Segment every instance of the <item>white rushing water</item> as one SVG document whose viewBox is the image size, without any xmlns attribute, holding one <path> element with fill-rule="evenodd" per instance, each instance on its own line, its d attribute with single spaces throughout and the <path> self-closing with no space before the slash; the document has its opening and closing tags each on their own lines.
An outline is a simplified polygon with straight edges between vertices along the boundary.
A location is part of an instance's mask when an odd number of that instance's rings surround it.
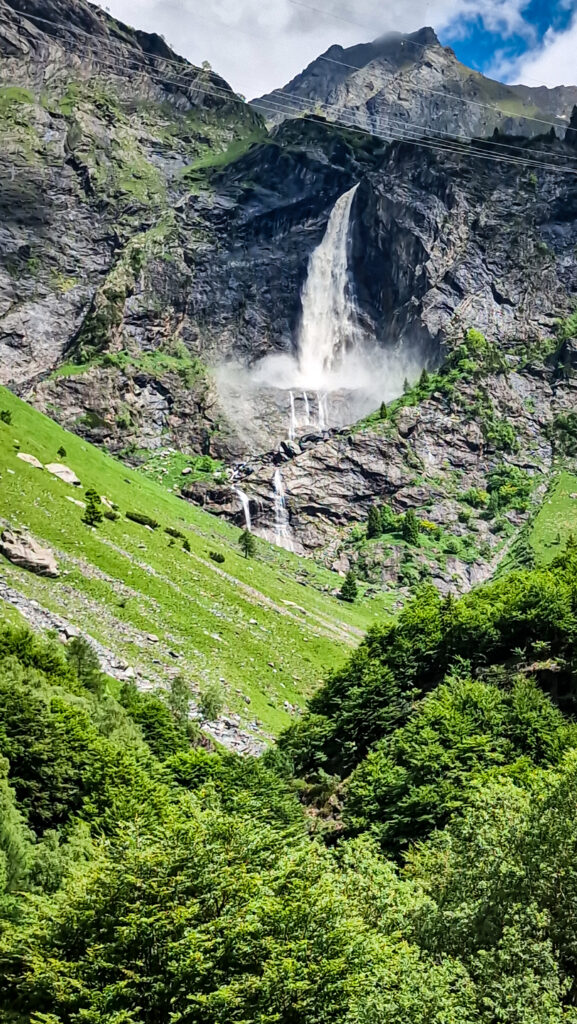
<svg viewBox="0 0 577 1024">
<path fill-rule="evenodd" d="M 245 521 L 245 526 L 248 531 L 252 531 L 252 525 L 250 509 L 250 504 L 248 496 L 239 486 L 235 486 L 234 491 L 240 499 L 243 510 Z"/>
<path fill-rule="evenodd" d="M 358 332 L 355 322 L 354 307 L 349 294 L 348 254 L 349 230 L 352 206 L 358 186 L 356 185 L 337 200 L 330 216 L 324 237 L 310 257 L 307 277 L 302 293 L 302 316 L 298 341 L 298 364 L 302 386 L 307 390 L 325 391 L 331 374 L 338 370 L 345 352 L 354 347 Z"/>
<path fill-rule="evenodd" d="M 290 416 L 289 437 L 290 441 L 295 439 L 298 427 L 298 423 L 296 413 L 296 406 L 294 393 L 291 389 L 289 392 L 290 410 Z"/>
<path fill-rule="evenodd" d="M 275 544 L 292 552 L 294 548 L 288 510 L 286 502 L 286 496 L 281 469 L 277 468 L 274 474 L 273 481 L 275 526 Z"/>
</svg>

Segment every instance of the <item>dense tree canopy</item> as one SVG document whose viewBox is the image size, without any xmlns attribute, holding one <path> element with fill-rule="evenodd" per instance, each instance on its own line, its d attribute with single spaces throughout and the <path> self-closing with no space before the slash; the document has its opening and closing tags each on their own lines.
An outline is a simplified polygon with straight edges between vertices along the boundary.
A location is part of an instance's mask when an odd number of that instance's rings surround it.
<svg viewBox="0 0 577 1024">
<path fill-rule="evenodd" d="M 481 1024 L 577 1024 L 577 726 L 573 721 L 577 579 L 577 558 L 572 550 L 550 568 L 514 573 L 455 602 L 426 587 L 398 618 L 372 631 L 343 669 L 331 675 L 303 715 L 263 759 L 245 758 L 208 748 L 183 720 L 183 701 L 125 686 L 115 700 L 83 641 L 67 650 L 26 630 L 0 629 L 0 1020 L 10 1024 Z"/>
</svg>

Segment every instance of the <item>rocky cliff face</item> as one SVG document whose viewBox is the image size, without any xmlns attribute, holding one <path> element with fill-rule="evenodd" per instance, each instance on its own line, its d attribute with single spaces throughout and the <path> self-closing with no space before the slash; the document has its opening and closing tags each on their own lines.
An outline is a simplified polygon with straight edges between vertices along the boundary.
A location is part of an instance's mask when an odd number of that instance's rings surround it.
<svg viewBox="0 0 577 1024">
<path fill-rule="evenodd" d="M 241 145 L 263 131 L 260 118 L 237 100 L 225 82 L 209 70 L 198 70 L 172 52 L 160 38 L 126 28 L 82 0 L 64 0 L 48 4 L 35 0 L 1 0 L 0 19 L 0 379 L 5 383 L 28 390 L 71 359 L 82 363 L 82 381 L 54 380 L 39 389 L 39 403 L 68 423 L 86 423 L 81 413 L 88 413 L 114 436 L 120 433 L 116 419 L 127 420 L 117 405 L 132 401 L 134 372 L 148 372 L 150 386 L 140 384 L 142 431 L 136 430 L 137 446 L 155 433 L 162 396 L 171 408 L 178 408 L 182 395 L 159 358 L 151 368 L 151 357 L 170 355 L 190 395 L 188 423 L 208 388 L 197 373 L 190 385 L 190 353 L 179 345 L 190 275 L 179 226 L 178 204 L 196 188 L 185 174 L 198 161 L 217 159 L 232 142 Z M 113 381 L 95 365 L 104 353 L 128 352 Z M 201 448 L 207 420 L 201 414 L 202 426 L 184 431 L 186 442 Z M 166 417 L 156 434 L 170 432 L 170 421 Z M 186 236 L 186 247 L 192 250 L 199 240 Z"/>
<path fill-rule="evenodd" d="M 508 86 L 490 79 L 462 65 L 449 47 L 442 47 L 433 29 L 425 28 L 410 35 L 392 33 L 370 43 L 347 48 L 332 46 L 286 86 L 251 102 L 270 123 L 279 123 L 299 112 L 326 112 L 330 119 L 357 125 L 391 138 L 427 132 L 453 134 L 459 136 L 488 137 L 495 130 L 524 135 L 537 135 L 543 132 L 543 124 L 525 118 L 537 118 L 556 125 L 562 135 L 577 99 L 577 87 L 562 87 L 555 89 Z"/>
<path fill-rule="evenodd" d="M 554 352 L 555 320 L 571 313 L 576 295 L 577 191 L 575 150 L 558 137 L 500 138 L 447 153 L 340 130 L 320 119 L 286 121 L 267 132 L 260 115 L 237 99 L 218 75 L 191 66 L 170 51 L 161 39 L 128 29 L 81 0 L 0 0 L 0 172 L 0 377 L 60 422 L 134 461 L 151 451 L 176 449 L 237 464 L 259 528 L 271 531 L 274 518 L 272 475 L 281 464 L 294 544 L 344 566 L 368 556 L 356 550 L 348 533 L 385 494 L 398 508 L 432 506 L 431 522 L 460 522 L 458 504 L 450 507 L 451 473 L 467 475 L 480 490 L 504 458 L 537 474 L 552 464 L 547 428 L 575 394 L 540 357 Z M 288 443 L 288 394 L 260 387 L 253 395 L 249 426 L 242 410 L 252 367 L 270 353 L 294 353 L 301 307 L 300 296 L 311 254 L 322 238 L 336 199 L 358 182 L 350 228 L 350 283 L 360 324 L 380 348 L 434 371 L 472 327 L 513 362 L 475 383 L 459 377 L 460 397 L 427 395 L 410 427 L 406 411 L 386 428 L 334 434 L 315 431 Z M 417 48 L 408 59 L 409 41 L 397 38 L 355 49 L 358 73 L 323 60 L 297 84 L 311 102 L 322 88 L 376 119 L 380 102 L 439 127 L 463 122 L 463 98 L 476 98 L 466 133 L 490 132 L 503 121 L 484 107 L 486 87 L 427 31 L 412 40 Z M 238 495 L 213 481 L 187 487 L 185 495 L 242 522 Z M 512 421 L 521 438 L 517 451 L 494 448 L 475 423 L 474 406 L 491 422 Z M 445 552 L 444 581 L 474 581 L 476 564 Z M 478 520 L 485 569 L 501 550 L 501 539 Z M 533 99 L 504 87 L 490 98 L 509 114 Z M 549 115 L 573 101 L 565 93 L 547 97 Z M 480 388 L 495 398 L 491 414 L 477 393 Z M 389 558 L 391 580 L 399 572 L 398 552 Z M 515 145 L 516 164 L 497 158 Z"/>
<path fill-rule="evenodd" d="M 577 341 L 542 340 L 532 343 L 518 339 L 504 356 L 480 365 L 466 360 L 462 370 L 435 374 L 392 406 L 383 420 L 376 414 L 358 428 L 333 433 L 323 438 L 304 437 L 244 466 L 241 482 L 249 501 L 254 528 L 269 537 L 274 536 L 274 476 L 280 469 L 288 510 L 289 538 L 296 551 L 323 557 L 330 567 L 344 573 L 351 567 L 377 587 L 407 585 L 431 578 L 443 592 L 461 592 L 489 577 L 504 559 L 512 559 L 522 540 L 522 528 L 543 500 L 555 461 L 566 454 L 563 423 L 573 414 L 577 400 Z M 373 505 L 386 506 L 395 516 L 414 509 L 426 539 L 415 549 L 407 545 L 399 528 L 384 529 L 385 539 L 366 544 L 366 529 L 369 512 Z M 213 511 L 242 523 L 242 510 L 228 487 L 207 489 L 193 483 L 182 493 Z"/>
</svg>

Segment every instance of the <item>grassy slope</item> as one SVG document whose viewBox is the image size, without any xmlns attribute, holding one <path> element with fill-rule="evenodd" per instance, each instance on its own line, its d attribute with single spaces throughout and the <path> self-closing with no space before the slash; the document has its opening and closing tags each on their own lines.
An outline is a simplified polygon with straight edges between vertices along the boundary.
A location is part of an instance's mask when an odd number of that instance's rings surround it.
<svg viewBox="0 0 577 1024">
<path fill-rule="evenodd" d="M 239 530 L 180 500 L 161 485 L 124 466 L 32 409 L 5 390 L 0 388 L 0 408 L 12 412 L 11 426 L 0 423 L 0 518 L 25 527 L 59 553 L 62 578 L 52 582 L 14 568 L 0 556 L 0 574 L 20 592 L 66 618 L 120 655 L 154 683 L 167 679 L 168 672 L 185 671 L 200 685 L 223 678 L 230 708 L 243 713 L 248 721 L 256 716 L 266 729 L 274 732 L 289 720 L 282 703 L 301 704 L 329 668 L 338 665 L 366 628 L 387 609 L 383 598 L 348 606 L 318 588 L 339 586 L 339 577 L 309 562 L 259 541 L 259 560 L 245 561 L 238 549 Z M 116 503 L 121 511 L 143 511 L 162 524 L 180 529 L 190 539 L 191 555 L 159 529 L 155 533 L 124 518 L 91 531 L 81 522 L 82 510 L 66 499 L 83 497 L 82 492 L 19 460 L 14 442 L 44 463 L 63 461 L 75 471 L 85 487 L 92 487 Z M 210 550 L 222 552 L 227 559 L 221 567 L 207 557 Z M 158 645 L 145 639 L 150 632 L 160 637 Z M 62 444 L 68 455 L 60 461 L 56 453 Z M 249 709 L 237 689 L 252 699 Z M 176 651 L 182 657 L 175 662 L 168 650 Z"/>
<path fill-rule="evenodd" d="M 534 522 L 530 536 L 530 541 L 540 563 L 548 564 L 559 554 L 571 533 L 577 538 L 577 476 L 564 470 L 557 477 L 545 498 L 544 502 Z"/>
</svg>

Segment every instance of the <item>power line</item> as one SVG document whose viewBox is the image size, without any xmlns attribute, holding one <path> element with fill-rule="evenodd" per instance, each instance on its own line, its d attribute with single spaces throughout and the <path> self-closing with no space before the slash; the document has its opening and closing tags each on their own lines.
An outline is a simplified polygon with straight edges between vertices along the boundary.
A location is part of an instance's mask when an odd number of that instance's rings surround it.
<svg viewBox="0 0 577 1024">
<path fill-rule="evenodd" d="M 360 23 L 306 3 L 302 0 L 288 0 L 292 5 L 302 7 L 349 24 L 367 31 L 374 31 Z M 573 131 L 577 130 L 569 127 L 558 117 L 551 121 L 520 113 L 517 118 L 549 126 L 554 126 Z M 505 113 L 499 107 L 463 97 L 452 95 L 451 97 L 456 101 L 490 110 L 505 117 Z M 400 34 L 399 42 L 404 46 L 410 46 L 422 52 L 430 49 L 430 45 L 419 43 Z M 324 55 L 320 55 L 316 59 L 335 64 L 354 70 L 362 70 L 363 66 L 350 65 Z M 430 94 L 447 98 L 447 93 L 431 89 Z M 475 72 L 484 78 L 488 77 L 479 72 Z M 513 87 L 505 86 L 513 91 Z"/>
<path fill-rule="evenodd" d="M 442 97 L 445 101 L 449 98 L 459 102 L 489 110 L 502 117 L 507 115 L 499 107 L 447 93 L 440 90 L 429 89 L 428 94 Z M 182 74 L 184 69 L 196 71 L 204 75 L 208 74 L 206 69 L 193 64 L 185 58 L 180 58 L 176 60 L 155 55 L 146 55 L 144 50 L 140 59 L 144 61 L 147 57 L 152 60 L 159 60 L 166 64 L 177 67 Z M 577 131 L 564 123 L 557 123 L 525 114 L 519 114 L 518 119 L 529 121 L 551 128 L 556 126 L 568 131 Z M 62 27 L 58 22 L 27 13 L 15 12 L 25 19 L 39 22 L 61 29 Z M 336 64 L 351 70 L 362 70 L 362 67 L 347 64 L 341 61 L 321 55 L 317 59 Z M 332 14 L 305 3 L 301 0 L 289 0 L 289 2 L 332 17 Z M 401 42 L 405 45 L 411 45 L 425 52 L 429 47 L 402 36 Z M 67 29 L 84 36 L 93 42 L 92 35 L 76 26 L 68 25 Z M 220 75 L 210 70 L 210 75 L 227 85 Z M 256 38 L 262 38 L 251 33 L 243 32 Z M 358 23 L 349 21 L 359 27 L 364 27 Z M 282 88 L 272 92 L 283 92 Z M 348 20 L 335 15 L 340 20 Z M 138 58 L 127 58 L 134 61 Z M 231 88 L 231 94 L 236 95 Z M 394 79 L 393 74 L 388 77 Z M 285 93 L 283 95 L 297 95 Z M 419 91 L 413 86 L 414 91 Z"/>
<path fill-rule="evenodd" d="M 557 164 L 549 163 L 542 160 L 525 160 L 506 154 L 484 152 L 479 148 L 479 144 L 466 146 L 462 139 L 439 140 L 432 138 L 426 140 L 404 123 L 402 133 L 394 126 L 388 135 L 382 135 L 377 132 L 367 130 L 343 120 L 324 120 L 300 114 L 298 119 L 323 126 L 330 126 L 367 137 L 375 138 L 388 143 L 395 139 L 419 147 L 460 156 L 474 157 L 496 163 L 504 163 L 524 168 L 531 167 L 563 173 L 577 174 L 577 170 Z M 234 93 L 217 88 L 212 82 L 199 87 L 203 94 L 225 99 L 229 102 L 236 102 L 246 106 L 245 102 Z M 273 113 L 283 112 L 290 117 L 294 117 L 294 108 L 289 108 L 276 101 L 266 101 L 266 109 Z M 154 77 L 149 70 L 145 72 L 152 81 L 165 86 L 179 87 L 179 83 L 166 78 Z M 101 61 L 102 66 L 117 70 L 118 65 Z M 492 141 L 486 144 L 493 147 Z M 144 68 L 138 68 L 145 74 Z"/>
<path fill-rule="evenodd" d="M 361 128 L 343 120 L 342 108 L 325 104 L 324 109 L 330 114 L 333 109 L 336 113 L 333 121 L 320 122 L 315 118 L 303 117 L 303 111 L 299 112 L 300 119 L 317 123 L 328 123 L 343 129 L 390 142 L 396 137 L 405 142 L 425 148 L 462 155 L 475 155 L 482 159 L 528 167 L 538 167 L 563 173 L 577 173 L 574 169 L 540 160 L 516 159 L 508 150 L 514 148 L 521 152 L 527 152 L 521 147 L 509 147 L 505 144 L 493 142 L 488 143 L 492 148 L 498 146 L 507 149 L 505 154 L 481 152 L 478 144 L 472 147 L 472 141 L 466 136 L 454 136 L 445 132 L 446 139 L 439 139 L 434 132 L 427 143 L 417 134 L 426 129 L 421 126 L 391 118 L 381 118 L 381 123 L 390 125 L 387 137 Z M 155 77 L 151 72 L 156 70 L 135 56 L 126 58 L 114 57 L 115 64 L 100 60 L 101 66 L 116 70 L 124 63 L 137 65 L 131 71 L 140 72 L 156 83 L 174 88 L 180 88 L 179 80 L 185 79 L 189 90 L 195 85 L 200 93 L 226 99 L 227 102 L 238 102 L 246 106 L 243 100 L 228 88 L 219 88 L 214 81 L 200 83 L 196 80 L 192 83 L 188 78 L 188 70 L 197 70 L 206 75 L 205 69 L 199 69 L 185 62 L 169 61 L 179 68 L 180 74 L 174 74 L 175 81 L 168 78 Z M 292 101 L 303 104 L 303 98 L 281 93 L 282 101 L 267 99 L 266 109 L 273 113 L 280 113 L 293 118 L 296 111 L 287 104 Z M 468 142 L 471 148 L 465 149 L 462 142 Z M 80 34 L 87 35 L 83 30 L 77 29 Z M 344 116 L 351 118 L 348 110 Z M 182 73 L 183 65 L 187 73 Z M 399 133 L 398 123 L 402 128 Z"/>
<path fill-rule="evenodd" d="M 470 135 L 463 133 L 450 132 L 419 124 L 392 114 L 371 115 L 367 113 L 366 116 L 370 123 L 371 116 L 378 122 L 385 120 L 392 124 L 398 125 L 401 131 L 406 128 L 414 132 L 419 132 L 436 137 L 445 137 L 449 139 L 464 141 L 470 143 L 474 140 Z M 513 151 L 525 154 L 541 155 L 541 151 L 536 149 L 517 145 L 512 143 L 503 143 L 491 138 L 491 147 L 505 150 L 508 155 Z M 293 102 L 301 104 L 304 109 L 298 110 L 298 113 L 312 112 L 305 98 L 298 97 L 294 94 L 286 93 L 281 89 L 273 92 L 266 97 L 266 101 L 272 101 L 273 96 L 283 97 L 288 96 Z M 318 103 L 318 108 L 325 110 L 338 110 L 353 117 L 350 108 L 340 107 L 334 104 Z M 259 105 L 265 100 L 259 101 Z"/>
</svg>

